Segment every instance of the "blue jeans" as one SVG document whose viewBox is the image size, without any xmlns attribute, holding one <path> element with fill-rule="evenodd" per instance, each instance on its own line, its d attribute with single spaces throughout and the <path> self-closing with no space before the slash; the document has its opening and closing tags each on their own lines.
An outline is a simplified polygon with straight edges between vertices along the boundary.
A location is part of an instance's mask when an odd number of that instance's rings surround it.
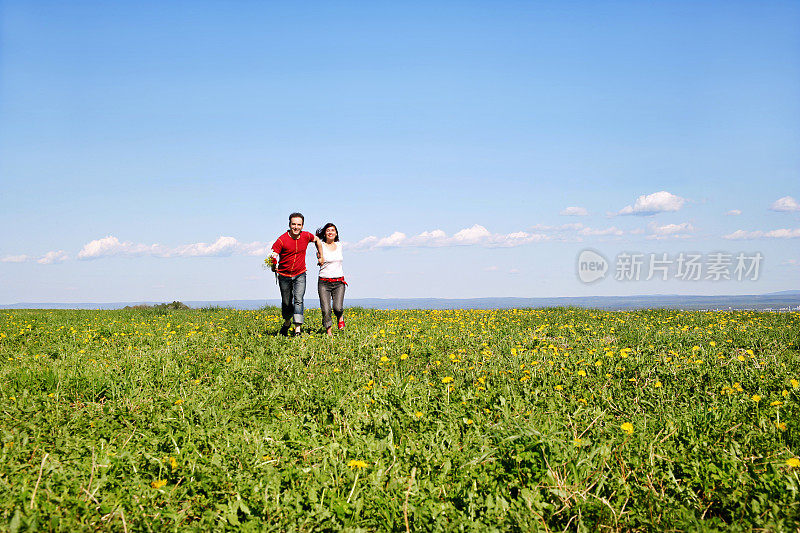
<svg viewBox="0 0 800 533">
<path fill-rule="evenodd" d="M 282 302 L 281 303 L 282 316 L 284 320 L 293 318 L 294 323 L 297 325 L 303 324 L 304 318 L 303 314 L 304 308 L 304 304 L 303 300 L 306 287 L 306 272 L 293 277 L 278 275 L 278 279 Z"/>
</svg>

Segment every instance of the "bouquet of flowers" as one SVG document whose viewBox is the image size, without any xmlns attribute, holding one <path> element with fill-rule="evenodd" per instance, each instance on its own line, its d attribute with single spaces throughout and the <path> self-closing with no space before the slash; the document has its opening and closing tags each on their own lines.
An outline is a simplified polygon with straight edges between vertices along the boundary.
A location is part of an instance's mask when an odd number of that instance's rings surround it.
<svg viewBox="0 0 800 533">
<path fill-rule="evenodd" d="M 269 254 L 264 260 L 262 267 L 270 270 L 274 273 L 277 284 L 277 273 L 278 255 L 274 251 L 269 253 Z"/>
</svg>

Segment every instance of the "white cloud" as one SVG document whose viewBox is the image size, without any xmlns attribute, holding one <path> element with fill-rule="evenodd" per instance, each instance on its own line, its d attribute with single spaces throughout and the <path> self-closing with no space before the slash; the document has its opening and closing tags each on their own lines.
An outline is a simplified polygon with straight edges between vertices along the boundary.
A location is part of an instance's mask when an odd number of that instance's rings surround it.
<svg viewBox="0 0 800 533">
<path fill-rule="evenodd" d="M 520 273 L 520 270 L 516 268 L 512 268 L 509 270 L 509 274 L 516 274 Z"/>
<path fill-rule="evenodd" d="M 638 196 L 633 206 L 629 205 L 625 207 L 618 212 L 619 215 L 627 215 L 648 216 L 663 212 L 679 211 L 687 200 L 683 198 L 665 191 L 660 191 L 647 195 Z"/>
<path fill-rule="evenodd" d="M 528 231 L 518 231 L 505 234 L 493 233 L 483 226 L 476 224 L 450 235 L 439 229 L 408 237 L 405 233 L 397 231 L 385 237 L 371 236 L 365 237 L 348 248 L 355 250 L 369 250 L 381 248 L 415 247 L 480 246 L 489 248 L 514 247 L 537 242 L 552 241 L 572 241 L 579 242 L 588 237 L 618 237 L 628 234 L 644 234 L 644 229 L 626 231 L 615 226 L 604 228 L 592 228 L 580 223 L 570 223 L 561 225 L 548 225 L 538 224 L 531 226 Z M 685 230 L 687 226 L 683 225 L 679 227 Z"/>
<path fill-rule="evenodd" d="M 558 214 L 565 216 L 588 216 L 588 212 L 585 208 L 581 207 L 573 206 L 568 206 Z"/>
<path fill-rule="evenodd" d="M 52 251 L 48 252 L 43 256 L 37 260 L 37 263 L 42 264 L 52 264 L 59 263 L 69 258 L 69 256 L 62 249 L 57 251 Z"/>
<path fill-rule="evenodd" d="M 355 250 L 373 248 L 379 239 L 374 236 L 369 236 L 362 239 L 352 246 L 351 248 Z"/>
<path fill-rule="evenodd" d="M 83 260 L 94 259 L 118 255 L 154 255 L 167 252 L 159 245 L 155 244 L 150 246 L 142 244 L 135 244 L 131 242 L 122 242 L 116 237 L 110 235 L 103 238 L 94 240 L 84 245 L 77 255 L 78 259 Z"/>
<path fill-rule="evenodd" d="M 381 239 L 374 245 L 377 247 L 394 247 L 399 246 L 402 242 L 406 240 L 406 235 L 401 232 L 394 232 L 389 236 Z"/>
<path fill-rule="evenodd" d="M 774 211 L 787 212 L 800 211 L 800 205 L 795 198 L 789 196 L 785 196 L 775 201 L 769 208 Z"/>
<path fill-rule="evenodd" d="M 258 255 L 252 252 L 265 252 L 263 243 L 253 243 L 249 244 L 241 243 L 233 237 L 221 236 L 214 242 L 210 244 L 202 242 L 179 246 L 172 250 L 169 254 L 181 257 L 193 257 L 228 256 L 235 254 Z"/>
<path fill-rule="evenodd" d="M 30 256 L 26 255 L 15 255 L 11 256 L 6 256 L 0 259 L 0 262 L 5 263 L 21 263 L 33 260 L 34 258 Z"/>
<path fill-rule="evenodd" d="M 620 236 L 624 234 L 624 231 L 614 226 L 602 229 L 586 227 L 581 229 L 578 233 L 583 236 Z"/>
<path fill-rule="evenodd" d="M 481 241 L 491 239 L 492 235 L 485 227 L 476 224 L 471 227 L 463 229 L 454 234 L 451 241 L 455 244 L 477 244 Z"/>
<path fill-rule="evenodd" d="M 649 227 L 651 234 L 647 236 L 647 239 L 654 239 L 659 240 L 671 238 L 688 238 L 695 230 L 691 223 L 686 222 L 679 224 L 668 224 L 660 226 L 651 223 Z"/>
<path fill-rule="evenodd" d="M 408 242 L 412 245 L 423 246 L 428 245 L 430 246 L 443 245 L 447 237 L 446 233 L 443 231 L 438 229 L 430 232 L 425 231 L 418 235 L 411 238 Z"/>
<path fill-rule="evenodd" d="M 725 213 L 726 215 L 731 216 L 737 216 L 741 215 L 742 211 L 737 209 L 732 209 Z"/>
<path fill-rule="evenodd" d="M 236 238 L 222 236 L 212 243 L 201 242 L 182 245 L 172 248 L 157 244 L 138 244 L 127 241 L 123 242 L 116 237 L 110 235 L 105 238 L 94 240 L 84 245 L 78 254 L 78 259 L 84 260 L 121 255 L 136 256 L 146 255 L 156 257 L 203 257 L 239 255 L 265 255 L 269 248 L 267 244 L 259 242 L 247 243 L 240 243 Z"/>
<path fill-rule="evenodd" d="M 495 266 L 490 266 L 483 269 L 486 271 L 498 271 L 499 269 L 499 267 Z"/>
<path fill-rule="evenodd" d="M 540 224 L 533 225 L 530 229 L 535 232 L 553 233 L 557 233 L 567 231 L 573 231 L 578 230 L 584 227 L 583 223 L 576 222 L 572 223 L 568 223 L 556 226 Z"/>
<path fill-rule="evenodd" d="M 686 222 L 679 224 L 668 224 L 661 226 L 652 225 L 652 229 L 655 234 L 662 235 L 671 235 L 681 233 L 693 232 L 694 228 L 691 223 Z"/>
<path fill-rule="evenodd" d="M 759 231 L 761 230 L 747 232 L 743 230 L 738 230 L 730 234 L 722 236 L 724 239 L 733 240 L 773 238 L 783 239 L 792 238 L 800 238 L 800 228 L 794 229 L 778 229 L 767 231 Z"/>
<path fill-rule="evenodd" d="M 507 234 L 498 234 L 492 233 L 483 226 L 476 224 L 471 227 L 462 229 L 451 236 L 440 230 L 427 231 L 411 237 L 401 232 L 397 231 L 386 237 L 369 236 L 357 242 L 351 249 L 358 250 L 366 250 L 380 248 L 419 247 L 436 247 L 478 245 L 488 247 L 512 247 L 551 239 L 547 235 L 540 233 L 532 233 L 520 231 Z"/>
</svg>

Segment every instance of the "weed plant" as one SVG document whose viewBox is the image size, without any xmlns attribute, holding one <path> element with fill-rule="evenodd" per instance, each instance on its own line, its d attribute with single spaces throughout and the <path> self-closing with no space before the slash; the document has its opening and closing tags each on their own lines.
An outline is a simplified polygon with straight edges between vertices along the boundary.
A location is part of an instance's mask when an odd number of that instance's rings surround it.
<svg viewBox="0 0 800 533">
<path fill-rule="evenodd" d="M 347 310 L 347 329 L 331 338 L 313 332 L 294 339 L 275 336 L 282 322 L 275 307 L 252 312 L 209 308 L 201 310 L 0 311 L 0 529 L 155 531 L 174 530 L 543 530 L 795 530 L 800 522 L 800 387 L 800 315 L 793 313 L 644 311 L 624 313 L 574 309 L 466 311 L 411 311 Z M 305 312 L 311 331 L 320 327 L 319 311 Z"/>
</svg>

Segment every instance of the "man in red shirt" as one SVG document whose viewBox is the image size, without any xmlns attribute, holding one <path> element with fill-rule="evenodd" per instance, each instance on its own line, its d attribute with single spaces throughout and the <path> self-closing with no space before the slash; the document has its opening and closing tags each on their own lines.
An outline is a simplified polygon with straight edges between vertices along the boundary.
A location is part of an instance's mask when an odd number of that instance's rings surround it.
<svg viewBox="0 0 800 533">
<path fill-rule="evenodd" d="M 322 254 L 322 244 L 320 239 L 310 232 L 303 231 L 304 219 L 302 213 L 294 212 L 289 217 L 289 230 L 277 238 L 272 247 L 272 251 L 279 256 L 279 263 L 272 269 L 277 272 L 282 302 L 281 306 L 284 323 L 280 331 L 280 335 L 288 335 L 293 318 L 295 326 L 294 334 L 299 336 L 303 322 L 304 304 L 303 300 L 306 286 L 306 272 L 305 255 L 309 243 L 314 242 L 317 248 L 318 261 Z"/>
</svg>

